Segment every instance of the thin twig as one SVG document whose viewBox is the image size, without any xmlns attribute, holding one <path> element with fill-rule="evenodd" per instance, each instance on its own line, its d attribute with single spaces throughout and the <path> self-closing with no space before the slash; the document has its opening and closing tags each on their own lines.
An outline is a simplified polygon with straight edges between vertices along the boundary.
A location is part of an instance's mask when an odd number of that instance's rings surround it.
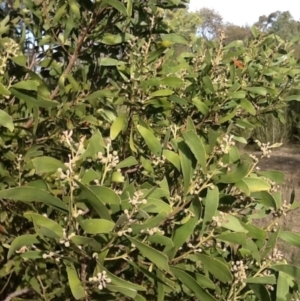
<svg viewBox="0 0 300 301">
<path fill-rule="evenodd" d="M 31 289 L 26 288 L 18 291 L 16 291 L 8 295 L 3 301 L 10 301 L 14 299 L 12 298 L 18 297 L 22 295 L 26 294 L 31 291 L 29 290 Z"/>
</svg>

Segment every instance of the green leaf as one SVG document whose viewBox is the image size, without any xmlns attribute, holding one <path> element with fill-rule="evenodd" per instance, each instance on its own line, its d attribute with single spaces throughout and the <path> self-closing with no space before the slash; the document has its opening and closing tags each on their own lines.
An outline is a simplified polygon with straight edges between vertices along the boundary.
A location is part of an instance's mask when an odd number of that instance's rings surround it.
<svg viewBox="0 0 300 301">
<path fill-rule="evenodd" d="M 284 180 L 284 173 L 279 171 L 257 171 L 257 174 L 267 178 L 276 183 L 277 184 L 282 184 Z"/>
<path fill-rule="evenodd" d="M 111 45 L 116 45 L 118 44 L 127 42 L 132 36 L 132 35 L 126 33 L 118 34 L 105 33 L 102 38 L 101 41 L 102 44 Z"/>
<path fill-rule="evenodd" d="M 272 300 L 270 296 L 269 292 L 265 286 L 266 285 L 260 284 L 249 284 L 250 289 L 254 292 L 255 296 L 257 297 L 259 301 L 270 301 Z"/>
<path fill-rule="evenodd" d="M 142 255 L 148 259 L 153 263 L 159 268 L 165 271 L 169 271 L 168 259 L 166 255 L 147 245 L 134 238 L 127 236 L 127 237 L 136 247 L 141 253 Z"/>
<path fill-rule="evenodd" d="M 270 285 L 276 284 L 276 279 L 275 275 L 272 275 L 268 276 L 261 276 L 248 278 L 246 279 L 246 283 L 250 283 L 267 284 L 272 284 Z"/>
<path fill-rule="evenodd" d="M 276 289 L 276 301 L 286 301 L 289 294 L 289 279 L 288 275 L 282 272 L 279 272 L 278 277 Z"/>
<path fill-rule="evenodd" d="M 206 227 L 208 222 L 211 222 L 212 219 L 214 215 L 215 215 L 219 205 L 219 190 L 217 186 L 216 185 L 213 189 L 209 189 L 207 190 L 207 194 L 205 200 L 205 211 L 203 220 L 202 225 L 202 232 L 204 231 Z"/>
<path fill-rule="evenodd" d="M 193 291 L 198 300 L 213 301 L 217 301 L 217 299 L 216 299 L 200 286 L 196 280 L 191 276 L 183 270 L 172 266 L 171 271 L 175 276 L 177 278 L 192 291 Z"/>
<path fill-rule="evenodd" d="M 164 149 L 166 150 L 163 150 L 163 157 L 164 157 L 171 163 L 175 166 L 178 171 L 181 171 L 180 158 L 178 154 L 172 151 L 168 150 Z"/>
<path fill-rule="evenodd" d="M 32 160 L 33 165 L 37 174 L 54 173 L 60 168 L 63 170 L 66 170 L 66 166 L 60 161 L 52 157 L 42 156 L 43 157 L 38 157 Z"/>
<path fill-rule="evenodd" d="M 209 110 L 208 106 L 197 97 L 196 97 L 192 99 L 193 104 L 196 106 L 199 111 L 200 112 L 205 116 L 207 116 L 209 112 Z"/>
<path fill-rule="evenodd" d="M 20 81 L 13 85 L 11 87 L 19 89 L 28 90 L 37 91 L 37 89 L 40 84 L 38 81 L 32 80 L 26 80 L 24 81 Z"/>
<path fill-rule="evenodd" d="M 267 257 L 274 249 L 277 243 L 277 241 L 279 234 L 279 229 L 275 232 L 270 233 L 266 244 L 264 248 L 261 253 L 261 257 L 263 258 L 267 258 Z"/>
<path fill-rule="evenodd" d="M 9 90 L 0 82 L 0 95 L 10 96 L 9 95 L 11 94 Z"/>
<path fill-rule="evenodd" d="M 95 210 L 100 217 L 102 218 L 110 221 L 111 219 L 110 213 L 102 201 L 91 189 L 84 185 L 80 182 L 76 180 L 75 181 L 80 188 L 81 188 L 83 195 L 86 199 L 91 205 Z"/>
<path fill-rule="evenodd" d="M 289 95 L 291 96 L 287 96 L 284 100 L 285 101 L 300 101 L 300 95 Z"/>
<path fill-rule="evenodd" d="M 288 264 L 276 264 L 270 267 L 270 268 L 276 271 L 283 272 L 291 276 L 296 279 L 300 279 L 300 268 L 296 266 Z"/>
<path fill-rule="evenodd" d="M 244 91 L 237 91 L 235 92 L 230 92 L 228 93 L 228 97 L 231 99 L 244 99 L 246 96 L 246 92 Z"/>
<path fill-rule="evenodd" d="M 216 236 L 217 241 L 218 240 L 223 241 L 240 245 L 246 245 L 246 234 L 242 232 L 243 233 L 236 232 L 234 233 L 224 233 Z"/>
<path fill-rule="evenodd" d="M 56 107 L 58 106 L 58 102 L 44 99 L 40 96 L 35 96 L 33 92 L 32 94 L 31 91 L 21 90 L 10 88 L 10 92 L 16 97 L 26 102 L 31 105 L 35 105 L 39 107 L 48 108 Z"/>
<path fill-rule="evenodd" d="M 73 295 L 76 300 L 84 299 L 86 296 L 85 291 L 79 279 L 76 271 L 74 266 L 72 264 L 68 264 L 68 265 L 66 268 L 70 288 Z"/>
<path fill-rule="evenodd" d="M 122 169 L 120 168 L 126 168 L 137 165 L 138 163 L 138 161 L 132 156 L 131 156 L 127 158 L 116 165 L 117 170 L 118 168 Z"/>
<path fill-rule="evenodd" d="M 82 221 L 80 221 L 80 225 L 85 232 L 89 234 L 93 234 L 108 233 L 112 232 L 116 224 L 108 220 L 102 219 L 86 219 Z"/>
<path fill-rule="evenodd" d="M 267 207 L 278 209 L 279 209 L 277 205 L 276 201 L 272 195 L 268 192 L 266 191 L 262 191 L 260 192 L 252 193 L 251 196 L 252 197 L 254 198 L 260 203 Z"/>
<path fill-rule="evenodd" d="M 126 63 L 120 60 L 115 59 L 107 57 L 101 58 L 103 57 L 99 58 L 99 60 L 98 60 L 100 65 L 105 66 L 120 66 L 125 64 Z M 108 90 L 107 92 L 109 92 Z M 96 93 L 95 91 L 94 93 Z"/>
<path fill-rule="evenodd" d="M 149 95 L 150 98 L 159 97 L 169 96 L 175 93 L 173 92 L 175 91 L 168 89 L 160 89 L 162 90 L 158 90 L 154 92 Z"/>
<path fill-rule="evenodd" d="M 215 90 L 212 83 L 211 79 L 207 76 L 204 76 L 202 80 L 203 80 L 204 87 L 208 92 L 213 93 L 215 92 Z"/>
<path fill-rule="evenodd" d="M 222 174 L 218 176 L 216 176 L 218 182 L 230 184 L 231 183 L 235 183 L 239 181 L 247 175 L 250 169 L 250 163 L 246 161 L 241 162 L 243 163 L 238 164 L 231 168 L 231 171 L 226 174 Z"/>
<path fill-rule="evenodd" d="M 286 242 L 290 245 L 297 246 L 295 247 L 300 247 L 300 234 L 294 232 L 286 231 L 280 231 L 279 234 L 279 238 Z"/>
<path fill-rule="evenodd" d="M 241 232 L 246 233 L 248 232 L 243 226 L 240 220 L 236 217 L 232 215 L 228 214 L 226 216 L 226 222 L 225 220 L 222 224 L 222 228 L 223 227 L 227 229 L 236 232 Z"/>
<path fill-rule="evenodd" d="M 107 284 L 107 289 L 110 291 L 122 294 L 123 295 L 133 299 L 136 297 L 137 293 L 137 291 L 126 287 L 117 286 L 115 285 Z"/>
<path fill-rule="evenodd" d="M 267 94 L 267 89 L 263 87 L 248 87 L 244 89 L 250 92 L 250 93 L 259 95 L 264 96 L 268 95 Z"/>
<path fill-rule="evenodd" d="M 14 128 L 14 125 L 12 117 L 5 112 L 6 111 L 0 110 L 0 125 L 6 128 L 11 132 L 13 132 Z"/>
<path fill-rule="evenodd" d="M 256 110 L 253 105 L 250 101 L 246 99 L 242 99 L 241 102 L 241 107 L 245 110 L 252 115 L 256 115 Z"/>
<path fill-rule="evenodd" d="M 183 132 L 182 131 L 182 135 L 186 144 L 187 144 L 194 155 L 198 162 L 202 168 L 205 173 L 206 171 L 206 153 L 205 148 L 201 139 L 194 131 L 190 130 L 189 131 Z"/>
<path fill-rule="evenodd" d="M 117 10 L 122 14 L 125 16 L 128 16 L 126 6 L 125 8 L 124 4 L 117 0 L 103 0 L 102 2 L 106 4 L 111 6 Z"/>
<path fill-rule="evenodd" d="M 173 33 L 169 33 L 171 34 L 165 34 L 162 36 L 162 40 L 164 41 L 168 41 L 177 44 L 189 45 L 189 43 L 185 36 L 179 34 Z"/>
<path fill-rule="evenodd" d="M 110 129 L 110 136 L 111 140 L 115 140 L 115 139 L 124 128 L 126 124 L 126 120 L 127 114 L 123 114 L 123 115 L 118 116 L 113 122 Z"/>
<path fill-rule="evenodd" d="M 155 154 L 156 156 L 160 156 L 162 151 L 162 146 L 160 142 L 154 135 L 151 131 L 140 125 L 137 125 L 137 128 L 139 132 L 145 141 L 147 145 L 151 152 Z"/>
<path fill-rule="evenodd" d="M 197 254 L 197 258 L 201 261 L 202 265 L 216 278 L 222 282 L 224 283 L 233 281 L 233 277 L 228 266 L 224 263 L 217 259 L 203 254 Z"/>
<path fill-rule="evenodd" d="M 184 86 L 184 81 L 181 79 L 177 77 L 173 76 L 170 76 L 163 78 L 159 81 L 159 85 L 167 86 L 170 87 L 175 88 L 179 88 L 183 86 Z"/>
<path fill-rule="evenodd" d="M 54 233 L 56 237 L 54 238 L 62 238 L 63 236 L 63 229 L 59 224 L 52 220 L 44 216 L 37 213 L 30 212 L 26 212 L 24 215 L 24 217 L 33 222 L 36 226 L 46 228 L 50 230 Z"/>
<path fill-rule="evenodd" d="M 246 193 L 247 192 L 243 190 L 244 184 L 248 188 L 249 192 L 267 191 L 271 189 L 271 187 L 269 183 L 259 178 L 254 178 L 247 177 L 238 182 L 236 182 L 236 187 L 237 187 Z"/>
<path fill-rule="evenodd" d="M 7 259 L 10 259 L 14 253 L 14 252 L 19 250 L 21 247 L 26 246 L 31 246 L 35 244 L 39 244 L 40 242 L 36 236 L 37 235 L 32 235 L 28 234 L 26 235 L 22 235 L 15 238 L 12 242 L 7 255 Z"/>
<path fill-rule="evenodd" d="M 192 154 L 189 147 L 188 147 L 184 141 L 178 143 L 179 152 L 179 156 L 180 160 L 182 173 L 183 175 L 184 193 L 187 194 L 189 190 L 193 174 L 192 159 Z"/>
<path fill-rule="evenodd" d="M 0 198 L 7 199 L 15 201 L 20 201 L 26 203 L 39 202 L 53 207 L 56 209 L 60 209 L 64 211 L 64 212 L 67 211 L 67 206 L 59 199 L 55 197 L 48 192 L 44 190 L 33 187 L 14 187 L 16 188 L 12 188 L 5 190 L 0 191 Z"/>
</svg>

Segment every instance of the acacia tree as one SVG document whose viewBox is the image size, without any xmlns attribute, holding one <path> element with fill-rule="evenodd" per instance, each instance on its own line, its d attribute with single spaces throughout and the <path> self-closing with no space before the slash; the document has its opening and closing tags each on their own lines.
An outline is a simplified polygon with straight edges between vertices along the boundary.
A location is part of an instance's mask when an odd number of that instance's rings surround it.
<svg viewBox="0 0 300 301">
<path fill-rule="evenodd" d="M 192 41 L 170 29 L 164 22 L 165 10 L 186 6 L 186 1 L 171 0 L 127 1 L 108 0 L 104 1 L 25 1 L 17 10 L 17 15 L 11 15 L 0 23 L 0 88 L 1 94 L 0 121 L 1 129 L 0 197 L 1 215 L 0 278 L 2 298 L 8 300 L 21 295 L 28 300 L 187 300 L 260 301 L 297 298 L 300 269 L 286 262 L 276 245 L 279 238 L 293 245 L 299 245 L 299 234 L 279 230 L 277 223 L 281 216 L 298 207 L 292 196 L 290 202 L 283 201 L 277 187 L 284 180 L 281 172 L 256 170 L 259 158 L 240 153 L 234 142 L 247 142 L 238 133 L 239 128 L 255 128 L 261 116 L 270 112 L 281 118 L 280 108 L 298 96 L 287 96 L 299 83 L 299 67 L 290 50 L 291 45 L 276 37 L 252 29 L 252 38 L 246 43 L 239 41 L 224 47 L 224 35 L 214 41 L 199 39 Z M 35 40 L 38 55 L 29 59 L 24 50 L 23 36 L 10 38 L 8 32 L 21 20 Z M 271 215 L 275 218 L 265 227 L 256 227 L 254 220 Z M 191 51 L 174 56 L 176 44 L 191 46 Z M 260 144 L 263 156 L 269 156 L 274 145 Z M 160 47 L 158 40 L 169 42 L 170 47 Z M 235 57 L 242 62 L 236 66 Z"/>
</svg>

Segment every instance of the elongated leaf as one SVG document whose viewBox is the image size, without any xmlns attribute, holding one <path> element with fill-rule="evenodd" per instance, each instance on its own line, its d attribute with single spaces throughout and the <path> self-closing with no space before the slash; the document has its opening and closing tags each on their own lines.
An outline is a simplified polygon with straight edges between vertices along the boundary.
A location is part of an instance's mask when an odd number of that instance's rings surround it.
<svg viewBox="0 0 300 301">
<path fill-rule="evenodd" d="M 288 275 L 283 272 L 279 272 L 277 283 L 276 292 L 276 301 L 286 301 L 289 293 L 289 279 Z"/>
<path fill-rule="evenodd" d="M 115 204 L 117 205 L 121 203 L 121 200 L 118 194 L 117 194 L 111 189 L 107 187 L 95 185 L 87 187 L 101 200 L 102 203 L 107 204 Z"/>
<path fill-rule="evenodd" d="M 191 150 L 198 162 L 202 168 L 205 173 L 206 171 L 206 153 L 205 148 L 201 139 L 200 138 L 194 131 L 190 130 L 182 133 L 184 140 Z"/>
<path fill-rule="evenodd" d="M 131 157 L 128 157 L 116 165 L 116 168 L 126 168 L 137 165 L 138 163 L 138 162 L 133 156 L 129 156 Z"/>
<path fill-rule="evenodd" d="M 197 258 L 200 260 L 203 265 L 215 278 L 219 279 L 222 283 L 231 282 L 233 278 L 233 277 L 228 266 L 224 263 L 217 259 L 203 254 L 197 254 Z"/>
<path fill-rule="evenodd" d="M 156 91 L 150 94 L 150 98 L 158 97 L 169 96 L 175 93 L 173 92 L 175 91 L 168 89 L 163 89 Z"/>
<path fill-rule="evenodd" d="M 284 180 L 284 173 L 279 171 L 258 171 L 257 174 L 267 178 L 271 180 L 277 184 L 282 184 Z"/>
<path fill-rule="evenodd" d="M 233 167 L 231 171 L 226 174 L 222 174 L 222 175 L 216 177 L 216 178 L 218 182 L 227 183 L 235 183 L 239 181 L 247 175 L 249 170 L 250 170 L 250 163 L 245 161 L 241 162 L 243 163 L 237 165 Z"/>
<path fill-rule="evenodd" d="M 242 232 L 242 233 L 237 232 L 235 233 L 224 233 L 216 236 L 217 241 L 218 240 L 223 241 L 240 245 L 246 245 L 246 234 Z"/>
<path fill-rule="evenodd" d="M 163 156 L 171 163 L 175 166 L 178 171 L 182 170 L 181 169 L 181 167 L 180 158 L 178 154 L 172 151 L 168 150 L 163 150 Z"/>
<path fill-rule="evenodd" d="M 75 299 L 78 300 L 85 298 L 85 291 L 79 279 L 76 271 L 73 265 L 70 265 L 66 267 L 66 269 L 68 276 L 69 285 L 72 293 Z"/>
<path fill-rule="evenodd" d="M 95 210 L 100 217 L 107 220 L 111 220 L 111 217 L 108 210 L 102 201 L 91 189 L 84 185 L 80 182 L 76 180 L 75 181 L 77 184 L 81 189 L 83 194 L 86 198 L 86 199 L 91 205 Z"/>
<path fill-rule="evenodd" d="M 294 232 L 288 231 L 280 231 L 279 234 L 279 238 L 291 245 L 298 247 L 300 247 L 300 234 Z"/>
<path fill-rule="evenodd" d="M 265 286 L 266 285 L 260 284 L 249 284 L 249 286 L 254 293 L 256 297 L 259 301 L 270 301 L 272 300 L 270 296 L 269 292 Z"/>
<path fill-rule="evenodd" d="M 134 238 L 127 236 L 127 237 L 136 247 L 141 253 L 143 256 L 147 258 L 152 262 L 159 268 L 165 271 L 169 271 L 168 259 L 166 255 L 149 246 Z"/>
<path fill-rule="evenodd" d="M 165 34 L 162 36 L 162 40 L 164 41 L 168 41 L 173 43 L 178 44 L 188 45 L 189 43 L 185 36 L 179 34 L 173 33 L 169 33 L 171 34 Z"/>
<path fill-rule="evenodd" d="M 11 200 L 16 201 L 20 201 L 25 203 L 38 202 L 54 207 L 56 209 L 60 209 L 64 211 L 67 211 L 67 206 L 59 199 L 55 197 L 48 192 L 44 190 L 33 187 L 17 187 L 9 189 L 0 191 L 0 198 L 8 199 Z"/>
<path fill-rule="evenodd" d="M 107 287 L 108 290 L 114 292 L 120 293 L 124 295 L 125 296 L 129 297 L 133 299 L 136 297 L 137 293 L 137 291 L 126 287 L 124 287 L 108 284 Z"/>
<path fill-rule="evenodd" d="M 271 267 L 272 270 L 283 272 L 295 278 L 296 279 L 300 279 L 300 268 L 296 266 L 289 264 L 276 264 Z"/>
<path fill-rule="evenodd" d="M 114 229 L 115 225 L 116 224 L 108 220 L 102 219 L 86 219 L 82 221 L 81 220 L 80 225 L 85 232 L 89 234 L 96 234 L 105 233 L 109 233 Z"/>
<path fill-rule="evenodd" d="M 7 255 L 7 259 L 10 259 L 14 253 L 16 251 L 20 249 L 21 247 L 26 246 L 32 246 L 32 245 L 40 243 L 39 239 L 34 235 L 26 234 L 28 235 L 24 235 L 16 237 L 12 242 Z"/>
<path fill-rule="evenodd" d="M 5 111 L 1 110 L 0 111 L 0 125 L 6 128 L 11 132 L 14 130 L 14 125 L 12 117 L 8 115 Z"/>
<path fill-rule="evenodd" d="M 250 93 L 259 95 L 264 96 L 266 96 L 267 92 L 267 90 L 263 87 L 249 87 L 244 89 L 250 92 Z"/>
<path fill-rule="evenodd" d="M 211 79 L 207 76 L 205 76 L 204 75 L 203 80 L 204 87 L 208 92 L 213 93 L 215 92 L 215 90 L 212 83 Z"/>
<path fill-rule="evenodd" d="M 219 202 L 219 191 L 217 186 L 216 186 L 212 189 L 208 189 L 207 195 L 205 199 L 205 211 L 203 220 L 202 225 L 202 232 L 204 231 L 207 225 L 208 224 L 206 223 L 211 221 L 213 216 L 215 215 L 218 208 Z"/>
<path fill-rule="evenodd" d="M 125 16 L 127 16 L 127 10 L 123 3 L 120 2 L 122 1 L 114 0 L 103 0 L 103 3 L 105 3 L 113 7 L 117 10 L 122 14 Z"/>
<path fill-rule="evenodd" d="M 249 177 L 242 179 L 241 182 L 244 183 L 248 188 L 250 192 L 265 191 L 271 190 L 270 189 L 271 187 L 269 183 L 264 180 L 259 178 L 254 178 Z M 240 183 L 239 181 L 238 183 L 237 181 L 236 186 L 239 187 Z"/>
<path fill-rule="evenodd" d="M 11 87 L 19 89 L 28 90 L 37 91 L 37 89 L 40 83 L 38 81 L 32 80 L 26 80 L 24 81 L 20 81 L 13 85 Z"/>
<path fill-rule="evenodd" d="M 52 157 L 42 156 L 43 157 L 38 157 L 32 160 L 33 165 L 37 174 L 51 173 L 55 173 L 60 167 L 63 170 L 67 169 L 66 168 L 66 166 L 60 161 Z"/>
<path fill-rule="evenodd" d="M 181 165 L 182 175 L 183 173 L 184 190 L 185 194 L 188 193 L 192 178 L 193 174 L 193 164 L 192 159 L 193 161 L 193 156 L 190 150 L 186 144 L 182 141 L 183 142 L 178 143 L 179 152 L 179 156 Z"/>
<path fill-rule="evenodd" d="M 271 276 L 261 276 L 257 277 L 249 278 L 246 279 L 246 283 L 251 283 L 268 284 L 272 284 L 270 285 L 276 284 L 276 277 L 273 275 L 269 275 Z"/>
<path fill-rule="evenodd" d="M 28 212 L 24 214 L 24 217 L 33 222 L 36 226 L 40 227 L 44 227 L 50 230 L 55 233 L 57 239 L 58 238 L 62 238 L 63 234 L 63 230 L 61 226 L 59 224 L 52 220 L 44 216 L 37 213 L 29 212 Z"/>
<path fill-rule="evenodd" d="M 110 137 L 113 141 L 115 139 L 124 128 L 125 127 L 127 114 L 123 114 L 123 115 L 118 116 L 113 122 L 110 129 Z"/>
<path fill-rule="evenodd" d="M 155 154 L 156 156 L 160 156 L 162 151 L 162 146 L 160 142 L 154 135 L 151 131 L 139 125 L 138 124 L 137 128 L 139 132 L 145 141 L 151 152 Z"/>
<path fill-rule="evenodd" d="M 216 299 L 201 287 L 194 278 L 187 273 L 181 269 L 173 267 L 172 266 L 171 271 L 175 276 L 177 278 L 192 291 L 196 294 L 194 295 L 199 299 L 197 300 L 213 301 L 217 301 L 217 299 Z"/>
<path fill-rule="evenodd" d="M 26 102 L 31 105 L 35 105 L 39 107 L 48 108 L 57 107 L 58 103 L 58 102 L 45 99 L 39 96 L 35 96 L 31 91 L 15 89 L 16 88 L 10 88 L 10 92 L 16 97 Z"/>
</svg>

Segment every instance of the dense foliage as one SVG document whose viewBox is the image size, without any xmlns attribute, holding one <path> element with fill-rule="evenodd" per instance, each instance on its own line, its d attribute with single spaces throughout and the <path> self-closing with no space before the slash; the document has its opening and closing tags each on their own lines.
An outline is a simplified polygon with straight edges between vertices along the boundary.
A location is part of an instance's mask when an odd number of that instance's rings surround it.
<svg viewBox="0 0 300 301">
<path fill-rule="evenodd" d="M 299 68 L 291 50 L 292 45 L 273 34 L 263 33 L 253 26 L 250 41 L 236 41 L 225 46 L 223 33 L 214 41 L 186 37 L 175 32 L 164 22 L 166 11 L 185 6 L 185 1 L 176 0 L 122 1 L 113 0 L 91 1 L 24 0 L 21 4 L 16 0 L 0 24 L 0 83 L 1 99 L 0 122 L 1 127 L 0 200 L 1 211 L 0 284 L 2 297 L 21 294 L 28 300 L 227 300 L 293 300 L 297 299 L 300 269 L 287 263 L 277 247 L 278 238 L 299 247 L 300 234 L 279 230 L 278 219 L 298 206 L 293 195 L 290 200 L 282 200 L 278 186 L 283 180 L 283 174 L 275 171 L 261 171 L 257 167 L 260 158 L 240 152 L 235 143 L 246 143 L 242 131 L 256 128 L 265 114 L 272 114 L 283 121 L 282 107 L 298 97 L 290 94 L 299 86 Z M 258 227 L 255 221 L 270 215 L 274 217 L 267 227 Z M 258 143 L 263 156 L 269 156 L 274 145 Z M 177 45 L 183 45 L 184 51 L 178 51 Z"/>
</svg>

